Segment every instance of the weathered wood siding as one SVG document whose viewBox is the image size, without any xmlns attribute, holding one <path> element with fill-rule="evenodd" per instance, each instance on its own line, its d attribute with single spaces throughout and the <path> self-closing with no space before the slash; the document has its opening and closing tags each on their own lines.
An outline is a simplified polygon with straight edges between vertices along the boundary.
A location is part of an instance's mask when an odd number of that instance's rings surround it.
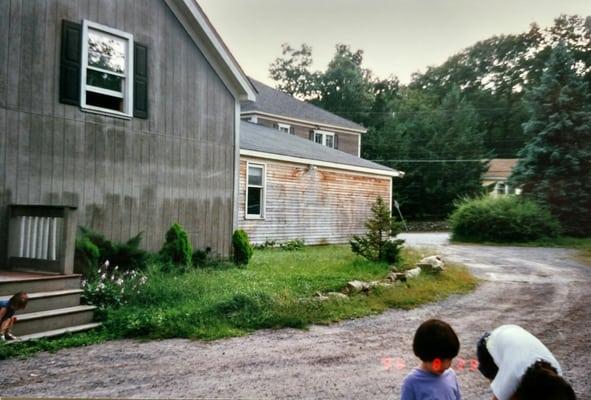
<svg viewBox="0 0 591 400">
<path fill-rule="evenodd" d="M 365 233 L 364 224 L 371 213 L 370 208 L 378 195 L 388 201 L 390 194 L 391 177 L 375 176 L 319 167 L 314 170 L 309 170 L 307 165 L 296 164 L 241 156 L 240 174 L 239 226 L 246 231 L 253 242 L 261 243 L 268 239 L 282 242 L 295 239 L 302 239 L 308 244 L 347 243 L 352 235 Z M 266 164 L 266 211 L 264 220 L 245 219 L 247 161 Z"/>
<path fill-rule="evenodd" d="M 324 127 L 321 125 L 308 125 L 310 126 L 299 125 L 285 121 L 277 121 L 267 118 L 257 117 L 258 124 L 272 128 L 276 122 L 287 123 L 293 127 L 294 127 L 294 134 L 299 137 L 309 139 L 309 133 L 310 129 L 317 129 L 335 133 L 339 135 L 338 144 L 338 150 L 357 156 L 358 156 L 359 146 L 359 135 L 334 129 L 335 128 Z"/>
<path fill-rule="evenodd" d="M 233 211 L 234 132 L 235 104 L 233 97 L 166 5 L 161 0 L 55 0 L 39 1 L 1 0 L 0 6 L 0 153 L 0 260 L 4 260 L 6 248 L 6 205 L 10 203 L 59 205 L 64 204 L 78 206 L 80 224 L 104 233 L 111 239 L 126 240 L 140 231 L 144 232 L 144 246 L 152 250 L 160 248 L 167 228 L 176 221 L 184 225 L 194 246 L 209 247 L 222 254 L 229 254 Z M 78 107 L 58 103 L 59 69 L 62 19 L 77 21 L 87 19 L 131 33 L 135 40 L 148 46 L 149 94 L 149 118 L 128 120 L 82 112 Z"/>
</svg>

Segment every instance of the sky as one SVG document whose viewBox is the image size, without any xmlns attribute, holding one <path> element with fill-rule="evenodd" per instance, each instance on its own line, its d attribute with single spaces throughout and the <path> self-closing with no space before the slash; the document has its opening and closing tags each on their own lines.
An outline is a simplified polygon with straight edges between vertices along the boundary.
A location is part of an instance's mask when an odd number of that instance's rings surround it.
<svg viewBox="0 0 591 400">
<path fill-rule="evenodd" d="M 495 35 L 525 32 L 533 21 L 544 27 L 551 25 L 554 18 L 562 14 L 591 15 L 591 0 L 197 0 L 231 51 L 248 75 L 268 84 L 273 84 L 267 68 L 281 53 L 281 43 L 289 43 L 293 48 L 305 43 L 312 46 L 313 70 L 324 70 L 334 54 L 336 43 L 349 44 L 353 50 L 362 49 L 364 53 L 364 66 L 382 78 L 395 74 L 402 83 L 409 83 L 412 73 L 425 71 L 427 66 L 441 64 L 450 56 L 479 41 Z"/>
</svg>

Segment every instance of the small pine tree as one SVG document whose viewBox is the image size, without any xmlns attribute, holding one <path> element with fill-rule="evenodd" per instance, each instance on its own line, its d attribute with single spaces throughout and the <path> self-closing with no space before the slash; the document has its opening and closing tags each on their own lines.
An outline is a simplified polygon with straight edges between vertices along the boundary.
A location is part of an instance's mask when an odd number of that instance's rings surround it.
<svg viewBox="0 0 591 400">
<path fill-rule="evenodd" d="M 180 224 L 174 223 L 166 233 L 166 240 L 159 254 L 164 262 L 170 263 L 182 269 L 186 269 L 192 267 L 192 247 L 185 230 Z"/>
<path fill-rule="evenodd" d="M 534 137 L 533 141 L 526 146 L 519 154 L 521 159 L 514 170 L 511 180 L 514 184 L 521 185 L 525 195 L 547 205 L 552 213 L 560 222 L 565 233 L 576 236 L 591 235 L 591 102 L 586 83 L 576 71 L 576 65 L 570 50 L 562 44 L 555 48 L 547 64 L 539 86 L 530 92 L 528 96 L 531 116 L 529 121 L 523 125 L 525 133 Z"/>
<path fill-rule="evenodd" d="M 390 214 L 390 210 L 379 195 L 371 209 L 372 215 L 365 224 L 368 231 L 365 236 L 360 236 L 354 235 L 350 243 L 352 251 L 357 254 L 361 255 L 368 259 L 376 261 L 382 261 L 395 262 L 401 246 L 404 240 L 390 240 L 391 236 L 396 236 L 400 231 L 400 226 Z"/>
<path fill-rule="evenodd" d="M 246 232 L 241 229 L 239 229 L 234 232 L 232 239 L 234 254 L 234 258 L 235 264 L 240 265 L 247 265 L 249 261 L 253 254 L 253 249 L 250 243 L 249 238 Z"/>
</svg>

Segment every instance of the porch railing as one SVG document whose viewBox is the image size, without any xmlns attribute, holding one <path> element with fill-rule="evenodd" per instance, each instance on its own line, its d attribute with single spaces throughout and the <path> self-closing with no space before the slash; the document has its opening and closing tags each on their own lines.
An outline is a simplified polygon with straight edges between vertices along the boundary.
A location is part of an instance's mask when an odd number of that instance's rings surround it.
<svg viewBox="0 0 591 400">
<path fill-rule="evenodd" d="M 18 270 L 71 274 L 73 269 L 76 229 L 77 225 L 75 208 L 67 206 L 15 205 L 10 205 L 9 210 L 8 257 L 7 264 L 11 269 Z"/>
</svg>

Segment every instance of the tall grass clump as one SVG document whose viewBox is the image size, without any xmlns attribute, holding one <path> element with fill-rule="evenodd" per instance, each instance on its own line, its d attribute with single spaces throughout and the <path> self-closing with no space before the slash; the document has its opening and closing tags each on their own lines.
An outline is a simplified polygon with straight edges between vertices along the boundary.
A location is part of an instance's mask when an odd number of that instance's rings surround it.
<svg viewBox="0 0 591 400">
<path fill-rule="evenodd" d="M 549 211 L 533 201 L 516 196 L 494 197 L 484 197 L 472 199 L 464 199 L 457 203 L 456 208 L 450 217 L 450 223 L 452 230 L 452 239 L 457 241 L 478 242 L 524 242 L 557 237 L 560 232 L 560 226 L 557 220 L 551 215 Z"/>
</svg>

